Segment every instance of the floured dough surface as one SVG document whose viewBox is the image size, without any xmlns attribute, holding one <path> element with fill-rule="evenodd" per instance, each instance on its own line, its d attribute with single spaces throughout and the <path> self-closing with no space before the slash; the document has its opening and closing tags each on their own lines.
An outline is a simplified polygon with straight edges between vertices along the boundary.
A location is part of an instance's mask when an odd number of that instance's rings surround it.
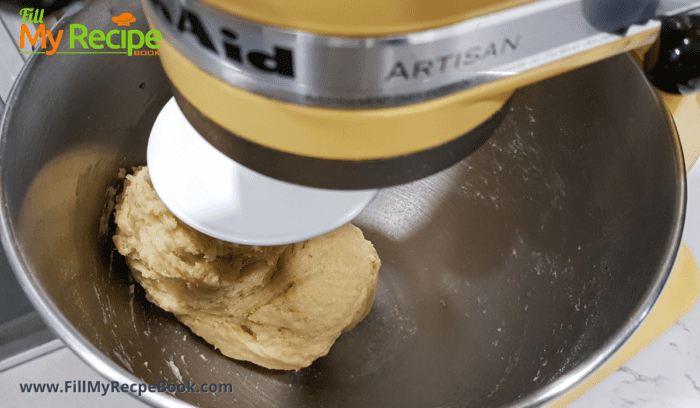
<svg viewBox="0 0 700 408">
<path fill-rule="evenodd" d="M 145 289 L 149 300 L 174 315 L 197 334 L 220 350 L 224 355 L 274 369 L 299 369 L 310 365 L 316 358 L 326 355 L 340 334 L 351 329 L 369 313 L 374 299 L 380 261 L 374 248 L 357 227 L 348 224 L 322 236 L 296 244 L 267 247 L 239 245 L 218 240 L 202 234 L 179 221 L 161 202 L 152 186 L 146 167 L 136 168 L 134 175 L 127 176 L 122 194 L 118 197 L 115 212 L 117 231 L 113 239 L 118 251 L 125 256 L 135 278 Z"/>
</svg>

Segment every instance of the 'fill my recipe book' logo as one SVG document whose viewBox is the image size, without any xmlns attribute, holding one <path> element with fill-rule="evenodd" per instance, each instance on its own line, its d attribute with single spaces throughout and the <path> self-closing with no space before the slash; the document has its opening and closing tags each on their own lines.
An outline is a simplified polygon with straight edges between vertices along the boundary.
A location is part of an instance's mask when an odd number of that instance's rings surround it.
<svg viewBox="0 0 700 408">
<path fill-rule="evenodd" d="M 43 21 L 44 9 L 23 8 L 20 12 L 22 19 L 19 48 L 25 47 L 25 40 L 29 41 L 34 51 L 22 53 L 36 53 L 49 55 L 58 54 L 109 54 L 146 55 L 150 56 L 159 55 L 160 42 L 163 38 L 158 30 L 150 30 L 145 33 L 139 30 L 116 28 L 106 32 L 99 30 L 90 30 L 83 24 L 69 24 L 68 43 L 70 51 L 66 50 L 65 44 L 61 51 L 57 51 L 64 37 L 64 30 L 58 30 L 55 34 L 51 31 L 46 29 Z M 137 20 L 131 13 L 123 13 L 110 19 L 119 27 L 128 27 Z M 36 35 L 32 36 L 27 24 L 36 24 Z M 40 42 L 40 48 L 35 47 Z M 140 49 L 147 46 L 147 50 Z"/>
</svg>

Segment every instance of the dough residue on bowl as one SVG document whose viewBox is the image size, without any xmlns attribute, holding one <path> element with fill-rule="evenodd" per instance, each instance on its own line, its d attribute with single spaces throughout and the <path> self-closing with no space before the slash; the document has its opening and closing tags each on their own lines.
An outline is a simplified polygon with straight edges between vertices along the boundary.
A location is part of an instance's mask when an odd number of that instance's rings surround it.
<svg viewBox="0 0 700 408">
<path fill-rule="evenodd" d="M 357 227 L 347 224 L 322 236 L 295 244 L 269 247 L 239 245 L 211 238 L 189 227 L 176 218 L 159 199 L 150 181 L 147 167 L 139 167 L 125 179 L 123 192 L 118 196 L 115 211 L 117 230 L 113 238 L 117 250 L 124 255 L 135 278 L 146 290 L 148 300 L 174 315 L 194 332 L 231 358 L 248 361 L 272 369 L 298 369 L 308 366 L 317 358 L 326 355 L 340 334 L 351 329 L 369 313 L 374 299 L 380 260 L 374 248 Z"/>
</svg>

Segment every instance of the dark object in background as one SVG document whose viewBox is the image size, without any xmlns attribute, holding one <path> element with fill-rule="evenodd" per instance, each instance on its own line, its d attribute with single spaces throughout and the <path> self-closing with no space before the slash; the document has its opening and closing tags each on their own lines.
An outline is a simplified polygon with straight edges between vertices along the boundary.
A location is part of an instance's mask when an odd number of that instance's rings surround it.
<svg viewBox="0 0 700 408">
<path fill-rule="evenodd" d="M 603 32 L 614 33 L 620 35 L 624 35 L 630 26 L 638 24 L 644 24 L 656 16 L 659 5 L 659 0 L 582 0 L 582 11 L 590 25 Z"/>
<path fill-rule="evenodd" d="M 700 90 L 700 16 L 692 14 L 662 18 L 662 24 L 660 36 L 645 56 L 644 69 L 649 80 L 659 89 L 668 93 L 679 94 L 687 94 Z"/>
</svg>

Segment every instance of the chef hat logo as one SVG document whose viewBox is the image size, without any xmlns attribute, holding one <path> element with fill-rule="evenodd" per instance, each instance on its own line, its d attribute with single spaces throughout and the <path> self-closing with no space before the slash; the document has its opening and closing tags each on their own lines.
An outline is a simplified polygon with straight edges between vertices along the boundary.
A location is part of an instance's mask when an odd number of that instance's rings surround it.
<svg viewBox="0 0 700 408">
<path fill-rule="evenodd" d="M 122 13 L 121 15 L 110 18 L 113 22 L 117 23 L 118 26 L 126 26 L 128 27 L 131 23 L 136 21 L 135 17 L 130 13 Z"/>
</svg>

